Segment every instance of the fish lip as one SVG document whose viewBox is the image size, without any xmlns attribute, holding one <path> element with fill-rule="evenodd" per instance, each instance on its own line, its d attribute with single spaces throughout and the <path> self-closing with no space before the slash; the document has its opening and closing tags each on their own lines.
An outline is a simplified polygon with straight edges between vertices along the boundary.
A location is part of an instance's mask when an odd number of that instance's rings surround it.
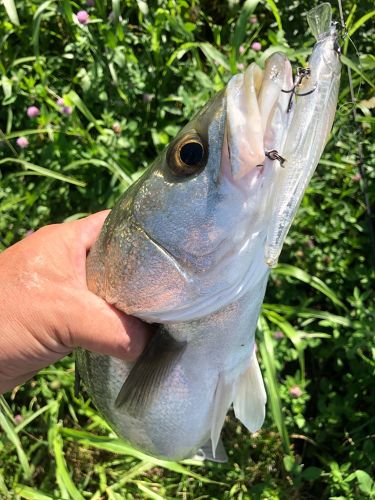
<svg viewBox="0 0 375 500">
<path fill-rule="evenodd" d="M 275 51 L 266 61 L 264 70 L 260 69 L 255 63 L 250 64 L 244 74 L 234 76 L 228 84 L 227 91 L 227 108 L 226 131 L 224 137 L 223 156 L 228 165 L 223 173 L 230 181 L 240 187 L 251 182 L 251 174 L 257 178 L 264 173 L 264 166 L 267 162 L 267 152 L 274 150 L 279 150 L 278 140 L 276 136 L 281 134 L 277 131 L 287 126 L 287 118 L 275 123 L 274 118 L 282 107 L 286 107 L 285 102 L 290 98 L 282 92 L 284 88 L 292 89 L 292 71 L 290 63 L 285 53 Z"/>
</svg>

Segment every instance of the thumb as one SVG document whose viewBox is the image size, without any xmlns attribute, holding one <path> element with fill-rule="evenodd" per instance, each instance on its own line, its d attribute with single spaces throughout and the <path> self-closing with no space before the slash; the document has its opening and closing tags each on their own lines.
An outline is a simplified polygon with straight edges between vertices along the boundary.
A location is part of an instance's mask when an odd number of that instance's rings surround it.
<svg viewBox="0 0 375 500">
<path fill-rule="evenodd" d="M 70 312 L 68 320 L 69 339 L 68 342 L 70 348 L 81 347 L 99 353 L 117 357 L 129 361 L 135 361 L 142 352 L 150 335 L 151 326 L 136 318 L 125 314 L 111 306 L 102 299 L 89 291 L 85 292 L 80 291 L 80 297 L 78 301 L 79 306 Z"/>
</svg>

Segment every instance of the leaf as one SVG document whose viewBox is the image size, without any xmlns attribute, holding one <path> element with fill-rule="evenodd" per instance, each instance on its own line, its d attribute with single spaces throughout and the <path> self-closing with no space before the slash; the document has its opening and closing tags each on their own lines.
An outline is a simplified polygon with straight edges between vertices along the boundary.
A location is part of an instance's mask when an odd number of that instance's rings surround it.
<svg viewBox="0 0 375 500">
<path fill-rule="evenodd" d="M 114 23 L 117 24 L 118 24 L 121 14 L 121 9 L 120 0 L 112 0 L 112 7 Z"/>
<path fill-rule="evenodd" d="M 230 69 L 229 64 L 227 60 L 223 54 L 211 44 L 207 42 L 188 42 L 183 44 L 176 50 L 172 54 L 167 62 L 166 66 L 169 67 L 171 66 L 175 59 L 180 59 L 189 51 L 195 48 L 200 48 L 207 58 L 211 60 L 212 62 L 221 64 L 221 66 L 228 70 Z"/>
<path fill-rule="evenodd" d="M 57 407 L 57 401 L 53 401 L 43 407 L 40 408 L 34 412 L 33 412 L 27 417 L 19 424 L 15 427 L 15 432 L 17 432 L 18 433 L 28 425 L 35 419 L 39 416 L 47 411 L 51 410 L 52 408 Z"/>
<path fill-rule="evenodd" d="M 138 7 L 140 11 L 143 15 L 147 15 L 149 11 L 148 5 L 146 1 L 144 0 L 136 0 Z"/>
<path fill-rule="evenodd" d="M 24 498 L 28 500 L 53 500 L 54 498 L 40 491 L 25 485 L 21 484 L 16 484 L 14 487 L 14 492 L 22 498 Z"/>
<path fill-rule="evenodd" d="M 86 118 L 89 122 L 92 122 L 99 133 L 104 134 L 104 130 L 100 125 L 96 119 L 79 96 L 74 90 L 71 90 L 66 96 L 80 111 Z"/>
<path fill-rule="evenodd" d="M 55 425 L 55 429 L 53 443 L 53 449 L 56 462 L 56 477 L 59 485 L 63 487 L 70 495 L 70 496 L 76 500 L 84 500 L 84 498 L 78 490 L 73 482 L 69 472 L 67 466 L 64 455 L 63 448 L 63 442 L 62 437 L 60 433 L 60 427 Z"/>
<path fill-rule="evenodd" d="M 157 466 L 176 472 L 180 474 L 192 477 L 206 483 L 223 484 L 208 479 L 187 469 L 182 465 L 176 462 L 163 460 L 153 457 L 148 456 L 140 451 L 135 449 L 120 439 L 101 436 L 86 432 L 67 428 L 62 428 L 61 433 L 68 438 L 87 446 L 92 446 L 97 448 L 115 453 L 132 456 L 138 459 L 146 462 L 150 462 Z"/>
<path fill-rule="evenodd" d="M 275 267 L 273 271 L 275 274 L 287 276 L 295 278 L 309 285 L 322 293 L 330 299 L 334 303 L 344 309 L 347 309 L 343 303 L 337 296 L 323 281 L 316 277 L 309 274 L 305 271 L 292 265 L 286 264 L 280 264 Z"/>
<path fill-rule="evenodd" d="M 350 68 L 359 75 L 360 75 L 363 80 L 369 85 L 373 88 L 375 88 L 375 84 L 368 78 L 365 75 L 362 71 L 351 59 L 346 56 L 342 54 L 340 60 L 341 58 L 342 63 L 349 67 Z"/>
<path fill-rule="evenodd" d="M 217 49 L 212 45 L 210 43 L 206 42 L 206 43 L 199 44 L 201 49 L 207 58 L 211 60 L 211 61 L 215 63 L 219 63 L 222 67 L 228 70 L 230 69 L 229 64 L 225 56 Z"/>
<path fill-rule="evenodd" d="M 237 51 L 241 44 L 244 40 L 248 25 L 250 16 L 252 15 L 255 9 L 259 2 L 259 0 L 246 0 L 243 5 L 240 12 L 233 34 L 231 38 L 231 44 L 233 48 Z"/>
<path fill-rule="evenodd" d="M 143 493 L 142 498 L 149 498 L 153 500 L 163 500 L 166 498 L 159 495 L 155 492 L 147 487 L 144 482 L 138 481 L 134 481 L 134 482 L 137 486 Z"/>
<path fill-rule="evenodd" d="M 373 11 L 371 11 L 362 16 L 350 29 L 348 33 L 349 38 L 350 37 L 365 23 L 374 16 L 375 16 L 375 10 Z"/>
<path fill-rule="evenodd" d="M 310 466 L 303 470 L 302 475 L 303 478 L 309 481 L 314 481 L 320 477 L 322 473 L 322 471 L 320 468 L 312 466 Z"/>
<path fill-rule="evenodd" d="M 3 0 L 3 3 L 6 11 L 10 20 L 14 25 L 19 26 L 20 26 L 20 24 L 17 11 L 14 0 Z"/>
<path fill-rule="evenodd" d="M 79 186 L 80 187 L 85 187 L 86 183 L 71 177 L 69 177 L 59 173 L 21 159 L 13 158 L 8 157 L 0 160 L 0 165 L 8 163 L 15 163 L 20 165 L 27 170 L 30 170 L 38 175 L 49 177 L 58 180 Z"/>
<path fill-rule="evenodd" d="M 373 480 L 370 475 L 366 472 L 362 470 L 356 470 L 355 473 L 357 479 L 359 484 L 358 485 L 360 490 L 364 493 L 370 495 L 375 495 L 375 484 Z"/>
<path fill-rule="evenodd" d="M 265 367 L 266 375 L 265 379 L 268 392 L 272 415 L 281 437 L 284 450 L 287 455 L 291 454 L 289 437 L 286 425 L 283 417 L 282 406 L 279 387 L 274 360 L 275 356 L 273 347 L 273 343 L 270 330 L 266 320 L 262 315 L 258 322 L 258 328 L 263 335 L 262 340 L 259 345 L 262 360 Z"/>
<path fill-rule="evenodd" d="M 20 440 L 16 432 L 13 424 L 9 418 L 5 414 L 1 405 L 0 412 L 0 426 L 3 430 L 9 440 L 14 446 L 16 449 L 17 454 L 26 479 L 31 479 L 31 470 L 29 462 L 26 454 L 23 448 Z"/>
<path fill-rule="evenodd" d="M 35 56 L 39 56 L 39 38 L 40 26 L 43 16 L 50 17 L 54 15 L 55 11 L 49 8 L 55 3 L 55 0 L 47 0 L 41 4 L 36 11 L 33 17 L 32 44 L 33 42 Z"/>
<path fill-rule="evenodd" d="M 283 31 L 283 29 L 280 15 L 276 4 L 274 1 L 275 0 L 266 0 L 266 3 L 272 12 L 274 16 L 278 26 L 278 28 L 282 33 Z"/>
<path fill-rule="evenodd" d="M 126 185 L 130 185 L 133 181 L 120 166 L 115 163 L 98 159 L 92 158 L 85 159 L 77 160 L 70 163 L 64 167 L 64 171 L 70 170 L 82 165 L 103 167 L 107 169 L 117 176 L 121 178 Z"/>
</svg>

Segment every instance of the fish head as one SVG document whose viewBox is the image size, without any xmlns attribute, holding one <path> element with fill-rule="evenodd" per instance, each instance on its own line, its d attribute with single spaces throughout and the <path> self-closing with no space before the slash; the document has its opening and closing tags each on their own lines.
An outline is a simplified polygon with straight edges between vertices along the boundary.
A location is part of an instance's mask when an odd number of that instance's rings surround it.
<svg viewBox="0 0 375 500">
<path fill-rule="evenodd" d="M 292 80 L 290 64 L 283 54 L 275 54 L 267 61 L 264 71 L 252 63 L 244 74 L 234 76 L 225 89 L 214 97 L 182 130 L 144 175 L 128 190 L 109 215 L 102 232 L 88 259 L 88 282 L 91 289 L 126 313 L 135 315 L 149 322 L 185 321 L 202 317 L 232 302 L 248 290 L 267 278 L 268 268 L 264 259 L 264 248 L 272 201 L 271 196 L 277 174 L 272 161 L 267 163 L 265 152 L 268 143 L 276 143 L 285 126 L 280 109 L 287 104 L 281 88 L 290 87 Z"/>
</svg>

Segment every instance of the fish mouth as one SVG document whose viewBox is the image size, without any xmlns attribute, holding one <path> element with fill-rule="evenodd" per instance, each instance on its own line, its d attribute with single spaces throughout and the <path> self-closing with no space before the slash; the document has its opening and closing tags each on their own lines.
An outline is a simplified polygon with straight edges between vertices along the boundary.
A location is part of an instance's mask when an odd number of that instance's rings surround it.
<svg viewBox="0 0 375 500">
<path fill-rule="evenodd" d="M 283 90 L 292 88 L 293 82 L 291 65 L 285 54 L 276 52 L 266 61 L 264 70 L 260 69 L 255 63 L 251 64 L 243 74 L 236 75 L 227 85 L 227 109 L 226 124 L 222 152 L 222 174 L 241 194 L 252 215 L 250 225 L 259 225 L 262 234 L 266 234 L 274 208 L 274 195 L 278 188 L 280 173 L 283 168 L 282 148 L 293 116 L 293 110 L 288 112 L 289 95 Z"/>
<path fill-rule="evenodd" d="M 270 267 L 275 267 L 287 234 L 322 153 L 333 123 L 337 101 L 340 77 L 340 64 L 337 51 L 337 29 L 331 22 L 331 8 L 329 4 L 321 4 L 307 14 L 308 24 L 317 41 L 310 58 L 308 68 L 299 69 L 293 82 L 291 65 L 283 53 L 275 53 L 267 60 L 263 71 L 255 64 L 251 64 L 243 74 L 237 75 L 229 82 L 227 92 L 227 114 L 226 131 L 223 142 L 222 167 L 223 175 L 249 197 L 256 194 L 259 204 L 263 226 L 268 229 L 264 251 L 266 264 Z"/>
<path fill-rule="evenodd" d="M 229 161 L 223 163 L 228 167 L 224 174 L 235 183 L 243 184 L 245 179 L 258 168 L 264 165 L 270 151 L 277 151 L 281 146 L 281 140 L 291 116 L 286 113 L 288 98 L 283 91 L 283 89 L 292 87 L 292 68 L 285 54 L 276 52 L 267 60 L 263 71 L 255 63 L 251 64 L 243 74 L 235 75 L 228 84 L 227 93 L 227 116 L 223 152 L 227 151 Z"/>
</svg>

